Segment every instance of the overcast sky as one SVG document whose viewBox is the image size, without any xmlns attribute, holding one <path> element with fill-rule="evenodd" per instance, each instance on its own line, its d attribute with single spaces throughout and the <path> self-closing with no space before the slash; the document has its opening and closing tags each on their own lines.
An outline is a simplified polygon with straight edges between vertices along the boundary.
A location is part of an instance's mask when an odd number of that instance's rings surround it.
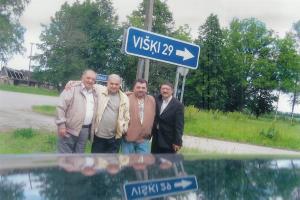
<svg viewBox="0 0 300 200">
<path fill-rule="evenodd" d="M 254 17 L 266 23 L 268 29 L 272 29 L 282 37 L 287 32 L 291 30 L 292 24 L 299 20 L 300 20 L 300 0 L 168 0 L 167 3 L 173 15 L 176 27 L 187 24 L 191 27 L 193 37 L 196 38 L 198 33 L 199 26 L 203 24 L 208 16 L 212 13 L 217 14 L 219 18 L 222 27 L 227 27 L 232 19 L 236 17 L 241 19 L 245 18 Z M 30 47 L 30 43 L 39 43 L 39 36 L 41 32 L 41 24 L 49 24 L 51 16 L 54 16 L 55 12 L 59 10 L 61 6 L 66 0 L 32 0 L 27 7 L 21 19 L 21 23 L 26 29 L 24 46 L 25 46 L 27 50 L 23 56 L 19 55 L 14 56 L 9 62 L 7 66 L 18 69 L 28 69 L 28 59 Z M 116 13 L 119 17 L 119 21 L 122 22 L 126 21 L 126 16 L 131 14 L 132 11 L 136 9 L 142 0 L 112 0 Z M 280 110 L 288 111 L 289 105 L 286 103 L 281 103 L 280 108 L 287 107 Z M 33 54 L 37 52 L 36 48 L 33 45 Z M 74 0 L 67 0 L 70 4 L 76 1 Z M 297 112 L 300 112 L 300 108 L 298 108 Z"/>
</svg>

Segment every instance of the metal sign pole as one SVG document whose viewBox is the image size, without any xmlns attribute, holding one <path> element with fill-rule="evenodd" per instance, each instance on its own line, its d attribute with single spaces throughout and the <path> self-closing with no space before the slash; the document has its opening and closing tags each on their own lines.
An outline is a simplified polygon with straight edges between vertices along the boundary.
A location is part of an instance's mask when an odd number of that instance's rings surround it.
<svg viewBox="0 0 300 200">
<path fill-rule="evenodd" d="M 180 102 L 183 103 L 184 88 L 185 88 L 186 77 L 188 73 L 188 69 L 184 69 L 183 74 L 183 80 L 181 93 Z"/>
<path fill-rule="evenodd" d="M 174 87 L 174 91 L 173 95 L 176 99 L 177 97 L 178 86 L 179 76 L 179 67 L 177 67 L 176 74 L 175 82 Z"/>
</svg>

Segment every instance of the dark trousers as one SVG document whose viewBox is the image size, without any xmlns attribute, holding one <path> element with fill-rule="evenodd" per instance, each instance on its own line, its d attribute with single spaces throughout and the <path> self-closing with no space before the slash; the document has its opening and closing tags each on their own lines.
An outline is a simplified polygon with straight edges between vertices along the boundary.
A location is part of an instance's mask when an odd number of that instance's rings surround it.
<svg viewBox="0 0 300 200">
<path fill-rule="evenodd" d="M 152 146 L 151 151 L 151 153 L 156 154 L 161 154 L 170 153 L 168 154 L 176 153 L 173 149 L 169 148 L 162 148 L 158 146 Z"/>
<path fill-rule="evenodd" d="M 119 152 L 121 139 L 115 139 L 115 137 L 108 139 L 102 138 L 95 136 L 94 135 L 94 140 L 93 140 L 91 152 L 94 153 L 117 153 Z"/>
</svg>

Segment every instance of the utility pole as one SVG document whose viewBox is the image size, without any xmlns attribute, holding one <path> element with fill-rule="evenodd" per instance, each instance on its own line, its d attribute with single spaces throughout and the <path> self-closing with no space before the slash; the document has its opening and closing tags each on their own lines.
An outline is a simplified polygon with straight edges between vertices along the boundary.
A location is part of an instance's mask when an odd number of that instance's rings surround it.
<svg viewBox="0 0 300 200">
<path fill-rule="evenodd" d="M 147 26 L 146 30 L 149 31 L 153 30 L 152 29 L 152 20 L 153 12 L 154 0 L 148 0 L 148 9 L 145 21 L 146 21 L 145 26 Z M 150 61 L 149 59 L 145 59 L 144 72 L 144 78 L 147 82 L 149 78 L 149 73 Z"/>
<path fill-rule="evenodd" d="M 30 50 L 29 61 L 29 65 L 28 80 L 28 86 L 30 86 L 30 85 L 31 73 L 30 75 L 31 71 L 30 73 L 31 67 L 32 54 L 32 50 L 34 43 L 30 43 L 31 47 Z"/>
<path fill-rule="evenodd" d="M 148 81 L 149 77 L 149 67 L 150 61 L 149 59 L 139 58 L 137 70 L 137 73 L 136 78 L 143 78 Z M 145 30 L 150 31 L 152 30 L 152 20 L 153 12 L 154 0 L 147 0 L 145 7 L 146 5 L 145 11 L 146 9 L 146 15 L 145 19 L 144 28 Z"/>
</svg>

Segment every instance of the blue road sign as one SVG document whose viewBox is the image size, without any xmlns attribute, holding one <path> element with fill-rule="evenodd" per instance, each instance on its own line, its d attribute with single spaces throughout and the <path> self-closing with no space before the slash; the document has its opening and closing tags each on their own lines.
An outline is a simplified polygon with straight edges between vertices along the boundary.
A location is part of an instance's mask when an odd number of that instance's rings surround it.
<svg viewBox="0 0 300 200">
<path fill-rule="evenodd" d="M 198 189 L 198 186 L 197 181 L 195 176 L 188 176 L 184 177 L 181 177 L 162 179 L 151 180 L 139 182 L 133 182 L 124 184 L 125 197 L 128 200 L 147 198 L 157 197 L 175 194 L 189 191 L 193 191 Z"/>
<path fill-rule="evenodd" d="M 101 74 L 97 74 L 96 77 L 96 81 L 105 82 L 109 81 L 108 80 L 108 75 Z"/>
<path fill-rule="evenodd" d="M 127 31 L 125 46 L 125 52 L 128 54 L 141 57 L 168 63 L 173 64 L 179 66 L 195 69 L 198 67 L 199 56 L 200 52 L 200 47 L 197 45 L 169 37 L 133 27 L 129 27 Z"/>
</svg>

